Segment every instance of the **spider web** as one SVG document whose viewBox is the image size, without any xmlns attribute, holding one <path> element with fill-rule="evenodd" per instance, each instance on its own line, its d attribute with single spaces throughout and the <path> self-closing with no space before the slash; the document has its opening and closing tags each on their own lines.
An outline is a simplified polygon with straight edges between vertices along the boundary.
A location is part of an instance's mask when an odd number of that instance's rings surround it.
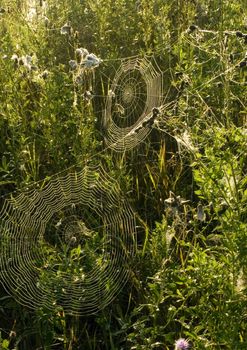
<svg viewBox="0 0 247 350">
<path fill-rule="evenodd" d="M 120 291 L 127 281 L 130 273 L 130 260 L 134 252 L 135 230 L 135 216 L 129 205 L 123 197 L 117 183 L 100 167 L 92 167 L 86 166 L 82 171 L 71 173 L 66 176 L 53 179 L 41 190 L 21 194 L 14 198 L 6 200 L 0 214 L 0 231 L 1 235 L 0 246 L 0 273 L 1 281 L 6 291 L 22 304 L 34 309 L 42 307 L 52 310 L 62 308 L 67 313 L 73 315 L 86 315 L 95 313 L 109 304 Z"/>
<path fill-rule="evenodd" d="M 163 102 L 163 87 L 162 76 L 163 74 L 154 58 L 146 57 L 142 58 L 138 57 L 134 57 L 122 60 L 113 80 L 108 90 L 103 121 L 104 128 L 106 132 L 106 145 L 110 148 L 120 152 L 132 149 L 145 139 L 153 129 L 148 125 L 148 121 L 152 118 L 153 114 L 152 110 L 161 106 Z"/>
</svg>

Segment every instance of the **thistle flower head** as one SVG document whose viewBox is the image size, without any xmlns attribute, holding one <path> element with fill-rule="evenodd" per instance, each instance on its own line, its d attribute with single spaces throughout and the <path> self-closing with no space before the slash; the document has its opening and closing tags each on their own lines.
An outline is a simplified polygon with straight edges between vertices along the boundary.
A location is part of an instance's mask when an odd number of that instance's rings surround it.
<svg viewBox="0 0 247 350">
<path fill-rule="evenodd" d="M 75 60 L 71 60 L 70 59 L 69 64 L 72 70 L 75 70 L 77 67 L 78 66 L 76 61 Z"/>
<path fill-rule="evenodd" d="M 85 56 L 89 55 L 89 53 L 87 49 L 83 48 L 77 48 L 75 51 L 76 55 L 80 57 L 78 58 L 82 58 L 80 59 L 87 57 Z"/>
<path fill-rule="evenodd" d="M 27 70 L 32 71 L 30 70 L 35 70 L 35 66 L 32 65 L 32 56 L 28 55 L 25 55 L 21 56 L 18 60 L 19 67 L 20 66 L 24 66 Z"/>
<path fill-rule="evenodd" d="M 15 62 L 16 63 L 18 63 L 18 60 L 19 58 L 17 54 L 13 54 L 11 58 L 11 60 Z"/>
<path fill-rule="evenodd" d="M 23 59 L 25 60 L 26 65 L 27 65 L 31 64 L 32 60 L 32 56 L 28 55 L 24 56 L 23 55 Z"/>
<path fill-rule="evenodd" d="M 98 67 L 101 62 L 101 59 L 97 57 L 97 56 L 92 53 L 88 55 L 87 54 L 85 58 L 81 63 L 81 65 L 87 68 L 93 68 Z"/>
<path fill-rule="evenodd" d="M 49 75 L 49 71 L 48 70 L 44 70 L 41 74 L 40 76 L 42 77 L 40 78 L 47 79 Z"/>
<path fill-rule="evenodd" d="M 175 346 L 175 350 L 188 350 L 190 346 L 188 341 L 186 339 L 182 338 L 181 338 L 177 340 L 176 339 Z"/>
<path fill-rule="evenodd" d="M 60 32 L 62 35 L 70 35 L 72 31 L 72 28 L 69 23 L 67 23 L 61 27 Z"/>
</svg>

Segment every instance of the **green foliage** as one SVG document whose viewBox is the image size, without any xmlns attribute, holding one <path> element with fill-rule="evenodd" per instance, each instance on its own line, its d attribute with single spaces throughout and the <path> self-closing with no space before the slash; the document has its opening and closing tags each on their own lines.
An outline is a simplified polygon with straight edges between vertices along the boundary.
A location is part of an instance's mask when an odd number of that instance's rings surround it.
<svg viewBox="0 0 247 350">
<path fill-rule="evenodd" d="M 247 349 L 246 309 L 247 273 L 247 165 L 246 150 L 247 146 L 246 43 L 246 0 L 177 1 L 149 0 L 132 1 L 92 0 L 36 1 L 36 15 L 31 19 L 27 1 L 2 0 L 0 15 L 0 196 L 31 187 L 41 187 L 51 176 L 76 165 L 81 166 L 89 159 L 102 162 L 112 176 L 118 179 L 136 212 L 137 220 L 137 252 L 131 267 L 131 278 L 126 288 L 112 304 L 96 315 L 87 318 L 66 316 L 61 308 L 52 312 L 42 308 L 33 312 L 18 304 L 1 289 L 0 293 L 0 349 L 32 349 L 110 349 L 173 349 L 175 340 L 181 337 L 188 338 L 194 349 Z M 107 67 L 108 61 L 138 54 L 154 53 L 169 77 L 164 83 L 166 98 L 173 103 L 159 118 L 150 138 L 131 152 L 118 155 L 102 150 L 103 134 L 97 102 L 89 103 L 83 98 L 84 92 L 96 86 L 103 90 L 109 83 L 107 74 L 99 80 L 97 74 L 88 74 L 80 85 L 75 83 L 75 75 L 68 62 L 76 59 L 75 48 L 84 47 L 102 58 Z M 82 273 L 76 256 L 81 254 L 79 246 L 69 252 L 74 263 L 69 266 L 59 265 L 58 271 Z M 86 246 L 91 269 L 95 259 L 93 243 Z M 184 199 L 186 203 L 169 206 L 170 191 L 174 192 L 176 200 Z M 67 35 L 62 35 L 60 29 L 67 23 L 71 28 Z M 23 62 L 27 56 L 32 56 L 32 67 Z M 58 262 L 47 250 L 51 266 Z M 43 279 L 49 281 L 50 275 L 44 272 Z M 51 282 L 59 286 L 59 279 Z"/>
<path fill-rule="evenodd" d="M 5 339 L 2 340 L 1 333 L 0 334 L 0 343 L 1 349 L 6 350 L 10 349 L 9 348 L 9 340 Z"/>
</svg>

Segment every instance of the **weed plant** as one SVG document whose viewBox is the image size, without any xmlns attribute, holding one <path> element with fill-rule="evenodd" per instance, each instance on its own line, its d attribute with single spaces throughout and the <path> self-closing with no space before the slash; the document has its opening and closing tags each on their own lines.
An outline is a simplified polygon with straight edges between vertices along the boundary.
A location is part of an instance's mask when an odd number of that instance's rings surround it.
<svg viewBox="0 0 247 350">
<path fill-rule="evenodd" d="M 247 130 L 247 96 L 246 92 L 247 62 L 246 52 L 247 38 L 247 6 L 245 0 L 200 0 L 196 1 L 170 0 L 111 1 L 107 0 L 62 0 L 18 1 L 2 0 L 0 10 L 0 193 L 2 202 L 9 195 L 30 188 L 41 188 L 52 176 L 75 166 L 83 166 L 89 158 L 102 163 L 119 182 L 136 213 L 137 225 L 137 250 L 131 269 L 131 277 L 125 288 L 111 304 L 97 314 L 89 317 L 66 316 L 62 309 L 54 312 L 42 308 L 33 312 L 19 304 L 0 287 L 0 349 L 27 350 L 31 349 L 148 350 L 173 350 L 177 339 L 187 338 L 192 349 L 214 349 L 239 350 L 247 348 L 247 267 Z M 85 100 L 85 92 L 97 86 L 104 92 L 114 60 L 143 53 L 154 54 L 170 74 L 165 86 L 170 86 L 167 96 L 173 107 L 162 112 L 149 138 L 135 149 L 120 155 L 104 149 L 104 134 L 100 117 L 105 104 L 95 98 L 92 103 Z M 100 67 L 77 84 L 69 60 L 76 60 L 75 49 L 84 47 L 109 63 L 108 73 L 100 75 Z"/>
</svg>

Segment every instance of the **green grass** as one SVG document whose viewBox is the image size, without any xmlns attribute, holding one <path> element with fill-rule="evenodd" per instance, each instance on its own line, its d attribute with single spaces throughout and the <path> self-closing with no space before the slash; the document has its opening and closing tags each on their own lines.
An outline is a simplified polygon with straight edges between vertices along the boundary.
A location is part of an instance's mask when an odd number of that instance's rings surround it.
<svg viewBox="0 0 247 350">
<path fill-rule="evenodd" d="M 247 348 L 247 268 L 247 159 L 246 155 L 247 143 L 246 47 L 247 41 L 246 4 L 244 0 L 191 1 L 153 0 L 129 1 L 91 0 L 37 1 L 38 20 L 27 21 L 23 2 L 3 0 L 1 5 L 0 22 L 1 43 L 0 48 L 0 188 L 1 200 L 29 188 L 42 188 L 55 174 L 68 172 L 70 167 L 82 167 L 89 159 L 95 164 L 101 163 L 118 182 L 137 215 L 137 251 L 131 266 L 131 276 L 126 286 L 111 304 L 95 315 L 83 317 L 65 315 L 62 309 L 53 312 L 45 309 L 32 310 L 20 305 L 0 287 L 0 349 L 31 349 L 150 350 L 173 350 L 175 341 L 180 337 L 187 338 L 194 349 L 221 349 L 238 350 Z M 100 95 L 87 104 L 82 93 L 94 87 L 104 91 L 118 66 L 118 59 L 144 53 L 153 54 L 166 73 L 164 84 L 170 107 L 162 112 L 150 136 L 133 150 L 118 155 L 105 147 L 101 115 L 104 104 Z M 103 64 L 85 77 L 81 85 L 75 84 L 68 62 L 75 59 L 75 50 L 83 46 L 103 59 Z M 36 70 L 30 70 L 11 59 L 14 54 L 21 56 L 32 55 Z M 186 200 L 186 205 L 168 206 L 170 191 Z M 70 35 L 61 35 L 60 28 L 69 21 L 73 30 Z M 46 10 L 39 5 L 49 3 Z"/>
</svg>

